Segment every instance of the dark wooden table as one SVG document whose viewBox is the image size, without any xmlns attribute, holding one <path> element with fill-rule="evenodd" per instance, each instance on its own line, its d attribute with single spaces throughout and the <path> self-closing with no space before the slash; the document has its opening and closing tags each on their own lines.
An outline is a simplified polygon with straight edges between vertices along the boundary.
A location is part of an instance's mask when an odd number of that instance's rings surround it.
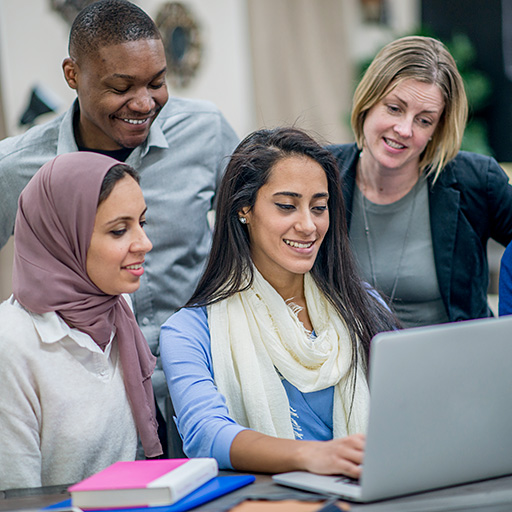
<svg viewBox="0 0 512 512">
<path fill-rule="evenodd" d="M 459 486 L 368 504 L 360 504 L 350 503 L 350 510 L 356 512 L 512 512 L 512 476 Z M 315 501 L 323 497 L 312 493 L 303 492 L 274 484 L 269 475 L 256 475 L 256 481 L 252 484 L 195 509 L 193 511 L 224 512 L 246 499 L 259 500 L 272 500 L 295 499 Z M 0 511 L 21 511 L 34 512 L 44 507 L 68 499 L 69 495 L 66 490 L 67 485 L 43 488 L 0 491 Z M 221 474 L 234 474 L 227 472 L 221 472 Z"/>
</svg>

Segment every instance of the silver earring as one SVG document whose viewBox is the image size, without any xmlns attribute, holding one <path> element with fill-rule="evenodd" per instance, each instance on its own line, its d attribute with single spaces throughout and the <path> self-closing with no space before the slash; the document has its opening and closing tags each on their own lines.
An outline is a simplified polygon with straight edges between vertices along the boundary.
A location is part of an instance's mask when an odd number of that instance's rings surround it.
<svg viewBox="0 0 512 512">
<path fill-rule="evenodd" d="M 239 220 L 242 224 L 246 224 L 247 223 L 247 219 L 244 217 L 239 217 Z"/>
</svg>

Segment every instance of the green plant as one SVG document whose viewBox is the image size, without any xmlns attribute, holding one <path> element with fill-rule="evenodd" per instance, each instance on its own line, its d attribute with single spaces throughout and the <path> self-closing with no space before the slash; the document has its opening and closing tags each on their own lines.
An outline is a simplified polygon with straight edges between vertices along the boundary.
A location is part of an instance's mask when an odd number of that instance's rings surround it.
<svg viewBox="0 0 512 512">
<path fill-rule="evenodd" d="M 458 33 L 453 35 L 451 39 L 445 42 L 448 49 L 454 58 L 464 82 L 469 106 L 469 116 L 461 147 L 462 149 L 488 155 L 492 155 L 493 153 L 488 140 L 488 131 L 486 123 L 482 115 L 482 110 L 487 106 L 492 90 L 491 82 L 487 75 L 475 67 L 476 52 L 472 42 L 467 35 Z"/>
</svg>

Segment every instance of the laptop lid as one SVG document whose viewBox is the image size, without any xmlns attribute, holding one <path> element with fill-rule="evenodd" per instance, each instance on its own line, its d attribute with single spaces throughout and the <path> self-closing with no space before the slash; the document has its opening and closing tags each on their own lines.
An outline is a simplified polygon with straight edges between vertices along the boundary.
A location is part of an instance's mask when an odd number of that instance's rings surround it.
<svg viewBox="0 0 512 512">
<path fill-rule="evenodd" d="M 371 393 L 370 414 L 361 486 L 361 500 L 373 500 L 489 478 L 512 473 L 512 316 L 495 319 L 482 319 L 378 334 L 372 342 L 370 365 L 370 387 Z"/>
<path fill-rule="evenodd" d="M 293 472 L 274 476 L 275 482 L 314 491 L 341 495 L 356 501 L 372 501 L 494 477 L 512 473 L 512 316 L 495 319 L 475 320 L 378 334 L 372 341 L 369 384 L 371 392 L 370 415 L 362 477 L 358 485 L 346 484 L 341 477 L 314 475 L 304 472 Z"/>
</svg>

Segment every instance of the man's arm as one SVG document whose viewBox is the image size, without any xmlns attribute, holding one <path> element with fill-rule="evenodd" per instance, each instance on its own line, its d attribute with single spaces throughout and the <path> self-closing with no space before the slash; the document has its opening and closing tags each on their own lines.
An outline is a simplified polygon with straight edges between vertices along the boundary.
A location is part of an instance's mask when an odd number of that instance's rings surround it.
<svg viewBox="0 0 512 512">
<path fill-rule="evenodd" d="M 13 233 L 19 195 L 28 182 L 42 165 L 57 155 L 57 144 L 62 135 L 60 131 L 63 116 L 60 116 L 44 124 L 33 127 L 23 134 L 0 141 L 0 248 L 4 246 Z M 73 136 L 70 128 L 69 140 L 73 140 Z M 69 148 L 63 148 L 63 152 L 70 152 Z M 68 125 L 71 127 L 71 120 Z"/>
</svg>

